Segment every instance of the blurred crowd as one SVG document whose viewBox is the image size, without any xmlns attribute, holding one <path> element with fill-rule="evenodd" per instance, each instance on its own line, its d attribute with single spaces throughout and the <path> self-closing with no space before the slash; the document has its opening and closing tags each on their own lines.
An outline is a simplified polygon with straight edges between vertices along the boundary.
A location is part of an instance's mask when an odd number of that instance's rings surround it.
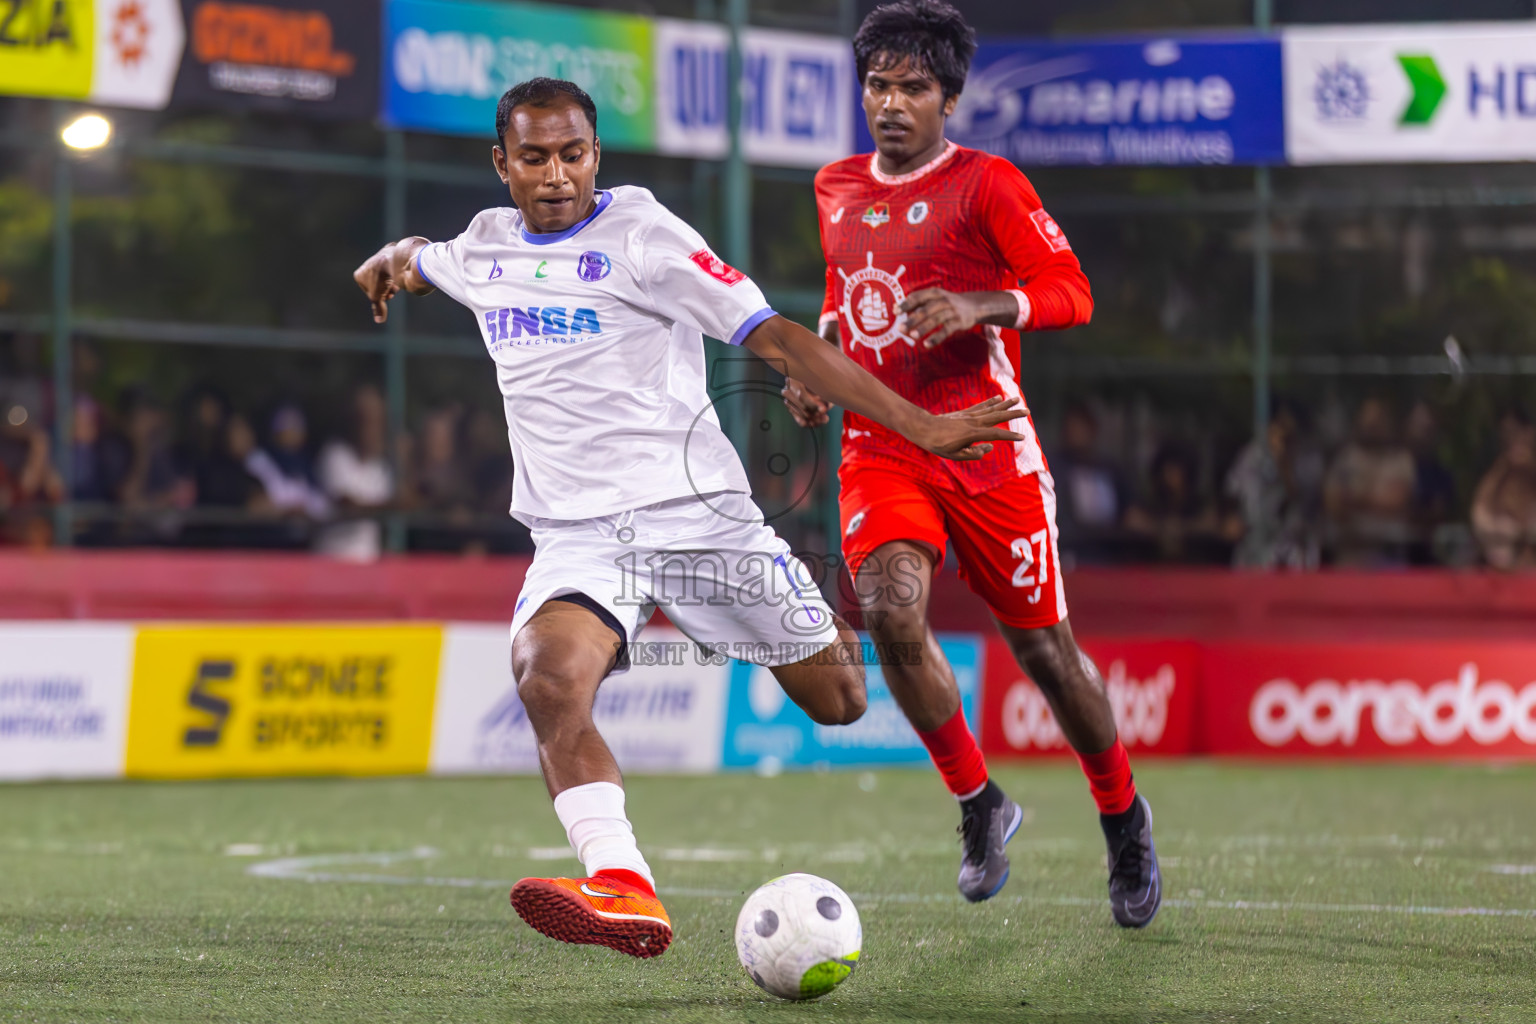
<svg viewBox="0 0 1536 1024">
<path fill-rule="evenodd" d="M 1139 472 L 1131 460 L 1116 459 L 1101 441 L 1100 414 L 1092 403 L 1077 400 L 1065 409 L 1056 446 L 1047 450 L 1057 487 L 1062 556 L 1065 565 L 1133 563 L 1230 564 L 1239 567 L 1311 570 L 1327 565 L 1358 568 L 1485 564 L 1504 569 L 1536 566 L 1536 428 L 1523 408 L 1509 407 L 1499 417 L 1497 457 L 1479 472 L 1472 492 L 1462 501 L 1456 476 L 1441 458 L 1441 427 L 1430 403 L 1420 400 L 1400 415 L 1386 398 L 1365 397 L 1335 429 L 1318 429 L 1295 404 L 1279 403 L 1263 437 L 1249 442 L 1224 466 L 1214 466 L 1194 445 L 1176 441 L 1159 444 Z"/>
<path fill-rule="evenodd" d="M 70 457 L 60 461 L 52 450 L 50 391 L 39 376 L 0 376 L 0 543 L 43 548 L 55 543 L 56 509 L 68 498 L 73 543 L 83 546 L 145 545 L 313 550 L 342 559 L 373 560 L 394 540 L 410 551 L 528 551 L 527 535 L 507 517 L 512 467 L 500 414 L 449 404 L 422 410 L 390 451 L 387 405 L 376 385 L 356 385 L 340 409 L 309 410 L 293 400 L 248 409 L 214 389 L 197 389 L 169 408 L 140 387 L 124 388 L 107 403 L 87 392 L 74 398 Z M 1441 424 L 1427 401 L 1399 411 L 1384 397 L 1367 397 L 1351 408 L 1336 402 L 1315 418 L 1293 403 L 1279 402 L 1263 438 L 1225 449 L 1201 439 L 1151 441 L 1161 434 L 1107 399 L 1069 401 L 1047 434 L 1046 447 L 1057 488 L 1061 554 L 1065 566 L 1164 563 L 1295 569 L 1485 564 L 1502 569 L 1536 566 L 1536 426 L 1518 406 L 1503 411 L 1491 464 L 1463 467 L 1459 477 L 1442 459 Z M 769 485 L 791 486 L 787 479 L 766 481 L 759 502 L 793 505 L 793 495 L 774 496 Z M 315 412 L 341 427 L 318 438 L 310 426 Z M 795 494 L 811 486 L 795 477 Z"/>
<path fill-rule="evenodd" d="M 323 438 L 313 436 L 305 409 L 285 401 L 261 415 L 237 407 L 215 390 L 194 391 L 178 410 L 167 409 L 139 388 L 125 390 L 110 407 L 87 394 L 75 397 L 72 413 L 72 444 L 67 461 L 53 458 L 46 391 L 37 381 L 0 380 L 0 520 L 3 543 L 40 547 L 55 543 L 53 510 L 67 497 L 72 502 L 73 542 L 81 546 L 149 545 L 314 550 L 337 558 L 365 561 L 380 557 L 392 520 L 407 532 L 410 550 L 475 552 L 527 546 L 507 519 L 512 469 L 503 426 L 496 414 L 450 405 L 427 410 L 390 452 L 386 401 L 377 386 L 362 384 L 346 397 L 345 430 Z"/>
</svg>

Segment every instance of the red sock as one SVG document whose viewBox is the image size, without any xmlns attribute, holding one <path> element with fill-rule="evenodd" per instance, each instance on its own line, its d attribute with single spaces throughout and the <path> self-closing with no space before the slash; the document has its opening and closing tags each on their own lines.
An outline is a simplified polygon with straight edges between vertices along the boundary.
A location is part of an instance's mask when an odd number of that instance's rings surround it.
<svg viewBox="0 0 1536 1024">
<path fill-rule="evenodd" d="M 1088 781 L 1091 792 L 1101 814 L 1110 815 L 1123 813 L 1131 807 L 1136 795 L 1132 774 L 1125 749 L 1118 736 L 1110 748 L 1095 754 L 1076 754 Z"/>
<path fill-rule="evenodd" d="M 988 775 L 984 759 L 968 726 L 962 708 L 957 710 L 951 719 L 934 731 L 918 733 L 950 791 L 958 797 L 967 797 L 985 787 L 988 781 Z"/>
<path fill-rule="evenodd" d="M 615 879 L 652 897 L 656 895 L 655 891 L 651 883 L 642 875 L 632 870 L 614 868 L 610 869 L 603 869 L 596 873 L 598 877 L 607 877 Z"/>
</svg>

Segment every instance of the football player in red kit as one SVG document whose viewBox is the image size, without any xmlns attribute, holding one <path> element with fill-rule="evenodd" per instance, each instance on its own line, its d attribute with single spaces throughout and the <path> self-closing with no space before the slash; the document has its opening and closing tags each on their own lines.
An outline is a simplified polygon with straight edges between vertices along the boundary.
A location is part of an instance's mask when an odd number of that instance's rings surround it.
<svg viewBox="0 0 1536 1024">
<path fill-rule="evenodd" d="M 1006 160 L 946 141 L 943 128 L 959 97 L 975 50 L 974 32 L 944 0 L 901 0 L 877 8 L 865 19 L 853 42 L 865 113 L 877 150 L 829 164 L 816 175 L 816 193 L 827 276 L 821 333 L 897 393 L 933 412 L 961 409 L 996 395 L 1018 400 L 1016 331 L 1063 329 L 1088 322 L 1093 307 L 1088 283 L 1064 233 L 1046 211 L 1026 176 Z M 952 543 L 962 579 L 986 602 L 1020 664 L 1042 690 L 1089 781 L 1108 845 L 1110 909 L 1119 925 L 1148 925 L 1160 905 L 1161 881 L 1152 840 L 1150 808 L 1136 790 L 1102 680 L 1073 639 L 1058 560 L 1054 484 L 1028 414 L 1007 424 L 1025 440 L 996 446 L 984 459 L 961 463 L 940 461 L 868 418 L 845 412 L 840 472 L 842 547 L 869 630 L 878 644 L 921 644 L 922 658 L 883 666 L 887 683 L 962 808 L 960 890 L 972 902 L 990 898 L 1005 884 L 1010 866 L 1004 847 L 1021 823 L 1022 811 L 989 777 L 983 757 L 965 721 L 954 676 L 926 620 L 931 580 Z M 787 405 L 804 427 L 827 422 L 827 404 L 793 378 L 783 389 Z"/>
</svg>

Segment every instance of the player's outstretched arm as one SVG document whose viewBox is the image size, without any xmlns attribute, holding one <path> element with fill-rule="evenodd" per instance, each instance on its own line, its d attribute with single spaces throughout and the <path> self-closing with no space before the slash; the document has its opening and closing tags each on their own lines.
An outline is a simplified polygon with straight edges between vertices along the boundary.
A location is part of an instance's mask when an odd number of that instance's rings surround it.
<svg viewBox="0 0 1536 1024">
<path fill-rule="evenodd" d="M 742 344 L 789 377 L 803 382 L 825 399 L 891 428 L 926 450 L 959 461 L 979 459 L 992 450 L 989 442 L 1023 440 L 1021 435 L 997 426 L 1028 412 L 1016 401 L 998 397 L 941 417 L 927 412 L 896 394 L 843 353 L 804 328 L 780 316 L 772 316 L 750 332 Z"/>
<path fill-rule="evenodd" d="M 433 286 L 424 279 L 416 267 L 415 257 L 419 250 L 430 243 L 428 239 L 417 236 L 387 244 L 354 271 L 354 280 L 368 297 L 372 306 L 374 322 L 385 323 L 388 313 L 387 302 L 402 289 L 412 294 L 423 295 L 434 290 Z"/>
</svg>

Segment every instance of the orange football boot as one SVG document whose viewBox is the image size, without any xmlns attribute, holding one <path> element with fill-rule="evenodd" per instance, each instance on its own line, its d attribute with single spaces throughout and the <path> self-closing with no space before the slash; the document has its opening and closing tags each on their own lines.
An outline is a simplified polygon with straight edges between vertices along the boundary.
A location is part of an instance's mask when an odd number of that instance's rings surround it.
<svg viewBox="0 0 1536 1024">
<path fill-rule="evenodd" d="M 638 958 L 656 957 L 669 947 L 673 935 L 669 916 L 657 897 L 618 878 L 600 874 L 590 878 L 526 878 L 516 883 L 509 896 L 514 910 L 531 928 L 553 939 L 569 943 L 601 945 Z"/>
</svg>

